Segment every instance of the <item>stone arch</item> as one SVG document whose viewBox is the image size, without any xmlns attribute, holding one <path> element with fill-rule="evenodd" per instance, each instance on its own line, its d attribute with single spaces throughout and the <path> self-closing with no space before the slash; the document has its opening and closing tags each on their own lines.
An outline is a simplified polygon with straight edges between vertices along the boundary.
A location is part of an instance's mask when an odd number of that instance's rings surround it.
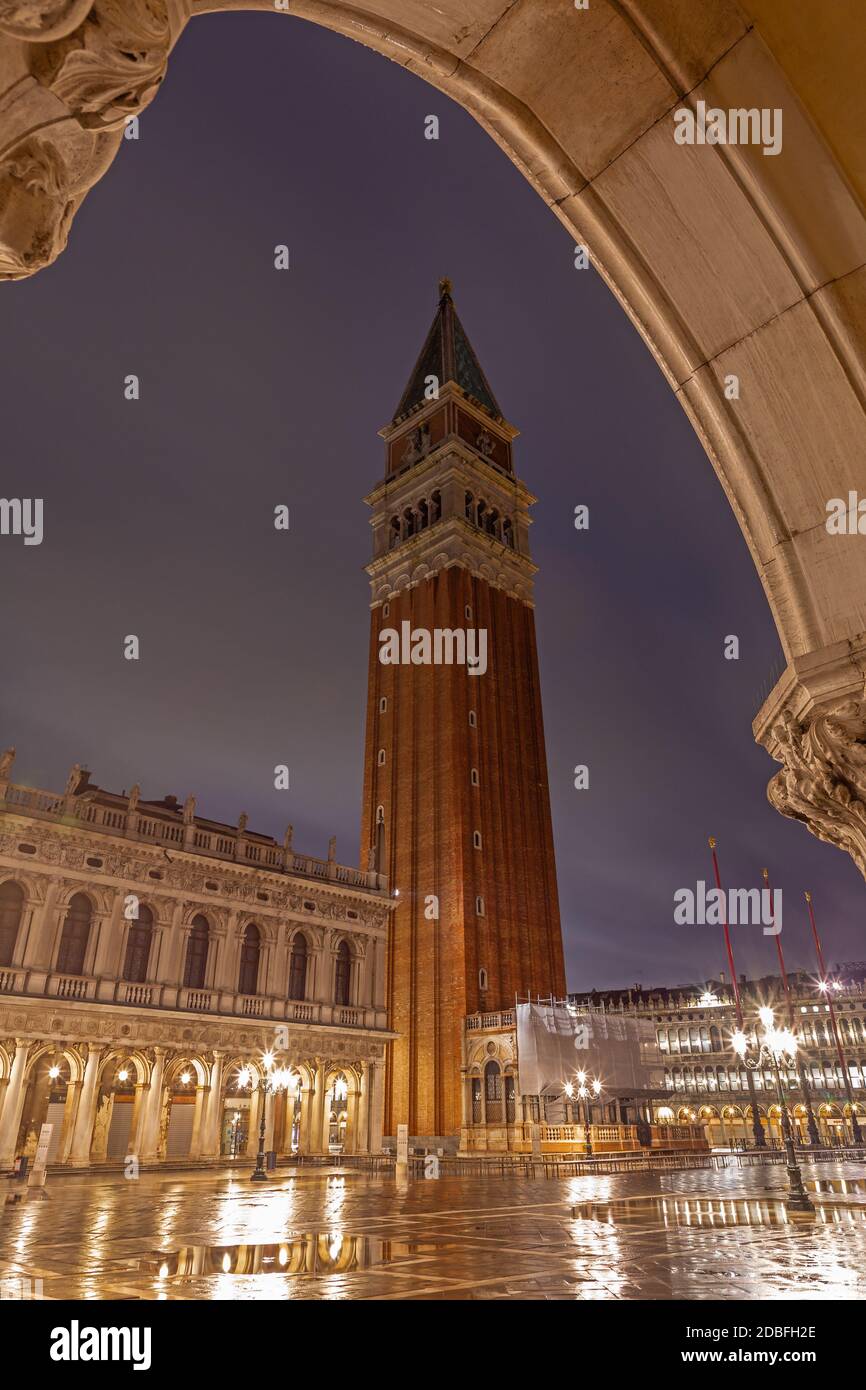
<svg viewBox="0 0 866 1390">
<path fill-rule="evenodd" d="M 321 1079 L 325 1089 L 324 1102 L 324 1123 L 323 1146 L 325 1152 L 352 1152 L 357 1148 L 358 1140 L 359 1107 L 362 1088 L 362 1074 L 357 1067 L 347 1062 L 331 1062 L 324 1065 L 321 1072 Z"/>
<path fill-rule="evenodd" d="M 75 1050 L 62 1044 L 45 1042 L 37 1045 L 28 1056 L 24 1074 L 24 1096 L 15 1150 L 32 1158 L 35 1153 L 42 1125 L 49 1122 L 52 1126 L 47 1162 L 64 1161 L 68 1153 L 76 1111 L 77 1095 L 83 1072 L 80 1056 Z"/>
<path fill-rule="evenodd" d="M 95 1163 L 121 1159 L 133 1150 L 134 1138 L 141 1114 L 144 1094 L 151 1074 L 151 1067 L 144 1054 L 137 1050 L 111 1047 L 101 1060 L 98 1074 L 94 1116 L 90 1142 L 90 1162 Z"/>
<path fill-rule="evenodd" d="M 866 558 L 861 547 L 836 545 L 824 526 L 827 500 L 862 488 L 866 437 L 866 222 L 862 164 L 857 153 L 864 104 L 847 6 L 822 14 L 822 48 L 802 41 L 800 7 L 763 6 L 754 0 L 596 0 L 585 10 L 541 0 L 493 0 L 466 13 L 456 0 L 424 7 L 407 0 L 367 0 L 363 7 L 295 0 L 290 11 L 389 56 L 464 107 L 505 151 L 595 266 L 642 336 L 698 434 L 745 536 L 775 620 L 788 667 L 755 718 L 754 733 L 783 768 L 770 785 L 773 805 L 848 852 L 866 875 L 866 831 L 854 810 L 865 792 L 862 760 L 845 756 L 851 740 L 866 742 L 862 652 L 866 651 Z M 190 15 L 183 6 L 169 6 L 166 31 L 136 50 L 140 0 L 118 0 L 100 74 L 73 65 L 92 6 L 81 0 L 72 8 L 26 0 L 0 23 L 0 70 L 27 74 L 29 123 L 13 102 L 0 128 L 11 192 L 0 238 L 0 276 L 23 277 L 51 262 L 64 247 L 71 216 L 120 146 L 125 118 L 144 110 L 164 77 L 170 51 Z M 750 107 L 755 92 L 784 115 L 785 139 L 773 159 L 751 146 L 676 143 L 677 116 L 702 101 L 725 108 Z M 273 0 L 209 0 L 206 10 L 262 9 L 273 15 Z M 131 47 L 139 54 L 118 101 L 113 70 Z M 17 171 L 25 158 L 35 172 L 25 188 Z M 41 50 L 38 64 L 28 60 L 31 41 Z M 36 139 L 48 123 L 51 147 Z"/>
</svg>

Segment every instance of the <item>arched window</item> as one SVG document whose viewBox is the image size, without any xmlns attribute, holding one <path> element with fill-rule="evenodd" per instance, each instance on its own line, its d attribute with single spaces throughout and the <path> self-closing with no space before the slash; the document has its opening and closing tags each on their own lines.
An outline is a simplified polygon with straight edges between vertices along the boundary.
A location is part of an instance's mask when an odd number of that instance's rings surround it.
<svg viewBox="0 0 866 1390">
<path fill-rule="evenodd" d="M 343 940 L 338 948 L 335 975 L 335 1002 L 339 1005 L 349 1005 L 350 984 L 351 953 L 347 943 Z"/>
<path fill-rule="evenodd" d="M 306 996 L 306 979 L 308 950 L 307 941 L 303 933 L 298 933 L 292 943 L 290 961 L 288 997 L 292 1000 L 303 1001 Z"/>
<path fill-rule="evenodd" d="M 503 521 L 502 534 L 503 541 L 508 547 L 513 548 L 514 546 L 512 523 L 510 519 L 506 517 Z"/>
<path fill-rule="evenodd" d="M 257 993 L 261 944 L 259 929 L 253 924 L 249 924 L 245 929 L 240 958 L 238 992 L 243 995 L 253 995 Z"/>
<path fill-rule="evenodd" d="M 139 905 L 137 920 L 130 922 L 122 978 L 127 982 L 141 983 L 146 982 L 153 929 L 153 914 L 147 906 Z"/>
<path fill-rule="evenodd" d="M 376 872 L 380 874 L 384 873 L 384 842 L 385 828 L 384 807 L 378 806 L 376 814 L 376 825 L 375 858 Z"/>
<path fill-rule="evenodd" d="M 490 1060 L 486 1065 L 484 1071 L 485 1100 L 486 1118 L 488 1122 L 502 1122 L 502 1090 L 500 1069 L 497 1062 Z"/>
<path fill-rule="evenodd" d="M 722 1050 L 721 1037 L 718 1028 L 714 1026 L 711 1026 L 710 1031 L 710 1042 L 712 1052 L 719 1052 Z"/>
<path fill-rule="evenodd" d="M 430 501 L 430 524 L 432 525 L 440 519 L 441 515 L 441 493 L 437 490 L 432 493 Z"/>
<path fill-rule="evenodd" d="M 80 975 L 84 973 L 85 956 L 91 927 L 92 907 L 89 899 L 85 894 L 77 893 L 71 898 L 62 930 L 57 960 L 57 971 L 65 974 Z"/>
<path fill-rule="evenodd" d="M 399 516 L 396 515 L 391 518 L 389 530 L 389 549 L 394 547 L 400 543 L 401 539 L 401 525 Z"/>
<path fill-rule="evenodd" d="M 467 491 L 465 494 L 465 516 L 468 521 L 474 522 L 474 498 L 472 493 Z"/>
<path fill-rule="evenodd" d="M 198 914 L 192 922 L 187 944 L 183 983 L 185 987 L 199 990 L 204 989 L 209 945 L 209 923 L 203 915 Z"/>
<path fill-rule="evenodd" d="M 22 916 L 25 896 L 22 886 L 10 880 L 0 885 L 0 966 L 11 965 L 18 932 Z"/>
</svg>

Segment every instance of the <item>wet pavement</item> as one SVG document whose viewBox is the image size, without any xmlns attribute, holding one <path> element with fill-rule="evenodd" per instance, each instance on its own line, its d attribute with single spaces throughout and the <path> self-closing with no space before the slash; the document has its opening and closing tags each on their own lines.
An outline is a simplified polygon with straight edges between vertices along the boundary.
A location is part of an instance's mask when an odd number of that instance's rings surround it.
<svg viewBox="0 0 866 1390">
<path fill-rule="evenodd" d="M 498 1177 L 398 1181 L 353 1170 L 279 1170 L 269 1184 L 252 1185 L 244 1173 L 145 1174 L 133 1181 L 117 1176 L 49 1178 L 46 1197 L 0 1208 L 0 1298 L 28 1295 L 53 1299 L 503 1299 L 861 1299 L 866 1297 L 866 1174 L 862 1165 L 824 1164 L 805 1170 L 815 1216 L 794 1218 L 785 1210 L 785 1171 L 777 1167 L 588 1177 L 540 1181 Z"/>
</svg>

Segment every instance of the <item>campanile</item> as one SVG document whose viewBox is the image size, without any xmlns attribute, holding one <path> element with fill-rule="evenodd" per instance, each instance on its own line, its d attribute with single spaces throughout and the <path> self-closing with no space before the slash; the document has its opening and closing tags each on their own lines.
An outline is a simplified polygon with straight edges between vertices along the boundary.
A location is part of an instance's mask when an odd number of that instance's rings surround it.
<svg viewBox="0 0 866 1390">
<path fill-rule="evenodd" d="M 375 865 L 398 895 L 389 949 L 390 1026 L 401 1036 L 388 1049 L 385 1133 L 393 1136 L 400 1122 L 417 1138 L 448 1138 L 460 1132 L 462 1036 L 466 1014 L 511 1008 L 516 994 L 564 996 L 565 984 L 532 598 L 534 573 L 528 542 L 532 496 L 513 470 L 513 442 L 518 432 L 505 420 L 455 310 L 449 281 L 443 280 L 434 321 L 391 422 L 380 431 L 385 443 L 385 475 L 365 500 L 372 510 L 371 624 L 361 860 Z M 461 654 L 477 657 L 474 670 Z"/>
</svg>

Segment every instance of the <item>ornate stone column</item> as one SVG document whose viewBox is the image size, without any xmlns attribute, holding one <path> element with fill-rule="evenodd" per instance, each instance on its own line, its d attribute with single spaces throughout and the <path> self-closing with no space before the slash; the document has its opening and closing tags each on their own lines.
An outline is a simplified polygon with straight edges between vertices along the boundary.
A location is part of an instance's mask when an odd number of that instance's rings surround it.
<svg viewBox="0 0 866 1390">
<path fill-rule="evenodd" d="M 16 1047 L 9 1078 L 3 1099 L 2 1113 L 0 1113 L 0 1168 L 9 1168 L 15 1156 L 15 1151 L 25 1096 L 25 1086 L 24 1081 L 27 1062 L 32 1043 L 27 1040 L 16 1039 Z"/>
<path fill-rule="evenodd" d="M 382 1152 L 382 1144 L 384 1117 L 384 1069 L 381 1063 L 372 1060 L 369 1065 L 370 1104 L 369 1115 L 369 1153 L 377 1154 Z"/>
<path fill-rule="evenodd" d="M 69 1153 L 69 1163 L 75 1165 L 85 1165 L 89 1163 L 93 1128 L 95 1123 L 101 1050 L 94 1045 L 89 1045 L 84 1073 Z"/>
<path fill-rule="evenodd" d="M 203 1156 L 218 1156 L 220 1147 L 220 1121 L 222 1105 L 222 1074 L 224 1053 L 214 1049 L 209 1082 L 210 1088 L 205 1115 L 204 1136 L 200 1151 Z"/>
<path fill-rule="evenodd" d="M 369 1135 L 370 1081 L 370 1063 L 362 1063 L 362 1070 L 357 1111 L 358 1119 L 358 1129 L 354 1151 L 360 1153 L 368 1153 Z"/>
<path fill-rule="evenodd" d="M 198 1157 L 202 1152 L 202 1145 L 204 1141 L 205 1117 L 207 1113 L 210 1088 L 206 1085 L 198 1085 L 196 1089 L 196 1098 L 193 1125 L 190 1143 L 189 1157 Z"/>
<path fill-rule="evenodd" d="M 154 1059 L 146 1102 L 140 1129 L 140 1141 L 138 1147 L 138 1153 L 141 1159 L 153 1159 L 157 1157 L 160 1134 L 160 1120 L 161 1116 L 163 1080 L 166 1050 L 158 1046 L 153 1049 Z"/>
<path fill-rule="evenodd" d="M 99 982 L 96 995 L 103 1000 L 113 998 L 114 983 L 120 971 L 120 954 L 123 938 L 124 919 L 123 910 L 128 890 L 124 888 L 117 888 L 114 893 L 109 918 L 100 924 L 99 937 L 94 962 L 93 971 Z"/>
<path fill-rule="evenodd" d="M 350 1090 L 347 1096 L 347 1115 L 345 1153 L 354 1153 L 359 1151 L 358 1136 L 359 1119 L 361 1110 L 360 1082 L 358 1088 Z"/>
<path fill-rule="evenodd" d="M 313 1090 L 311 1086 L 304 1086 L 301 1092 L 301 1108 L 299 1138 L 299 1153 L 306 1154 L 312 1152 L 311 1135 Z"/>
<path fill-rule="evenodd" d="M 61 1164 L 68 1161 L 80 1095 L 80 1082 L 71 1079 L 67 1086 L 67 1093 L 60 1138 L 55 1154 L 54 1162 Z"/>
<path fill-rule="evenodd" d="M 324 1061 L 317 1059 L 315 1079 L 315 1090 L 312 1100 L 310 1115 L 311 1124 L 309 1140 L 309 1152 L 313 1154 L 322 1154 L 328 1150 L 324 1138 L 325 1106 L 325 1085 L 327 1068 Z"/>
<path fill-rule="evenodd" d="M 21 964 L 30 968 L 39 967 L 48 968 L 51 943 L 57 915 L 56 900 L 61 881 L 53 877 L 48 884 L 43 902 L 40 906 L 32 908 L 32 918 L 29 932 L 20 931 L 12 964 Z M 21 959 L 16 959 L 21 950 Z"/>
<path fill-rule="evenodd" d="M 764 704 L 752 726 L 757 739 L 782 766 L 768 785 L 768 801 L 785 816 L 800 821 L 817 837 L 848 852 L 866 878 L 866 637 L 853 642 L 840 644 L 792 661 Z"/>
</svg>

